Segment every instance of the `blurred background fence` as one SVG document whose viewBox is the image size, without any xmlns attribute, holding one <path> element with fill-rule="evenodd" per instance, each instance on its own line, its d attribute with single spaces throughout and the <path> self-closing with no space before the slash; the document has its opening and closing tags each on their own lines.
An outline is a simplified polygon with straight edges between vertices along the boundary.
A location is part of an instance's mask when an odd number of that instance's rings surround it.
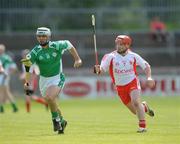
<svg viewBox="0 0 180 144">
<path fill-rule="evenodd" d="M 19 59 L 20 61 L 21 50 L 26 48 L 31 49 L 36 43 L 35 32 L 37 27 L 44 26 L 51 28 L 53 35 L 53 40 L 66 39 L 70 40 L 72 43 L 78 50 L 83 60 L 83 64 L 84 72 L 82 69 L 77 73 L 84 75 L 87 71 L 88 73 L 94 64 L 94 53 L 92 32 L 91 19 L 91 14 L 95 14 L 96 18 L 97 38 L 97 44 L 100 60 L 105 53 L 114 51 L 114 39 L 119 34 L 129 34 L 133 39 L 133 43 L 132 50 L 142 55 L 154 68 L 153 72 L 158 73 L 174 73 L 179 74 L 180 56 L 180 0 L 97 0 L 99 1 L 91 0 L 13 0 L 0 0 L 0 43 L 4 43 L 6 45 L 7 49 L 13 56 L 19 66 L 20 66 Z M 158 16 L 167 26 L 168 34 L 168 38 L 166 42 L 159 42 L 151 40 L 150 27 L 150 23 L 153 17 Z M 73 63 L 68 54 L 64 54 L 63 60 L 65 69 L 72 68 Z M 67 72 L 73 74 L 76 72 L 71 70 Z"/>
<path fill-rule="evenodd" d="M 96 1 L 92 0 L 53 0 L 52 1 L 48 0 L 0 0 L 0 31 L 5 33 L 31 31 L 31 32 L 39 26 L 42 25 L 46 25 L 50 27 L 55 31 L 74 30 L 90 30 L 90 18 L 89 18 L 92 13 L 96 14 L 97 20 L 97 26 L 98 30 L 121 30 L 130 31 L 139 30 L 137 31 L 147 30 L 149 27 L 149 23 L 152 17 L 158 16 L 168 25 L 169 29 L 179 29 L 180 23 L 180 1 L 178 0 L 100 0 Z"/>
<path fill-rule="evenodd" d="M 55 40 L 62 39 L 70 39 L 74 45 L 78 50 L 84 61 L 84 66 L 88 67 L 93 65 L 93 61 L 88 60 L 93 58 L 93 44 L 92 37 L 91 14 L 96 14 L 97 32 L 97 43 L 99 52 L 100 54 L 100 59 L 104 53 L 112 51 L 114 47 L 114 40 L 117 34 L 130 34 L 133 39 L 133 50 L 143 54 L 146 59 L 148 59 L 153 66 L 177 66 L 180 62 L 179 57 L 180 41 L 179 43 L 180 33 L 179 31 L 180 27 L 180 1 L 176 0 L 101 0 L 97 1 L 89 0 L 76 0 L 76 3 L 72 0 L 51 0 L 53 1 L 45 0 L 0 0 L 0 42 L 5 44 L 8 50 L 14 53 L 16 61 L 18 61 L 20 57 L 20 50 L 27 48 L 32 48 L 36 43 L 34 34 L 37 27 L 42 26 L 46 26 L 51 28 L 53 33 L 53 37 Z M 154 42 L 150 37 L 150 21 L 155 16 L 159 16 L 167 25 L 169 35 L 169 39 L 167 43 L 162 43 Z M 67 59 L 66 62 L 65 67 L 73 66 Z M 66 55 L 64 59 L 68 58 Z"/>
</svg>

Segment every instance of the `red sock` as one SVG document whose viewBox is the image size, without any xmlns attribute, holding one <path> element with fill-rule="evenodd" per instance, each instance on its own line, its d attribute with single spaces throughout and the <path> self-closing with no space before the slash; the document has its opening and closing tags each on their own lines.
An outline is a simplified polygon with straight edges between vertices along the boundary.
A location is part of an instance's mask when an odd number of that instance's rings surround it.
<svg viewBox="0 0 180 144">
<path fill-rule="evenodd" d="M 29 114 L 30 110 L 30 101 L 26 101 L 26 110 Z"/>
<path fill-rule="evenodd" d="M 142 104 L 144 108 L 144 111 L 147 112 L 147 108 L 145 104 L 143 102 Z"/>
<path fill-rule="evenodd" d="M 146 128 L 146 121 L 144 120 L 139 120 L 139 127 L 144 128 Z"/>
<path fill-rule="evenodd" d="M 44 105 L 47 105 L 47 102 L 42 98 L 36 96 L 32 96 L 33 100 L 35 100 L 35 101 Z"/>
</svg>

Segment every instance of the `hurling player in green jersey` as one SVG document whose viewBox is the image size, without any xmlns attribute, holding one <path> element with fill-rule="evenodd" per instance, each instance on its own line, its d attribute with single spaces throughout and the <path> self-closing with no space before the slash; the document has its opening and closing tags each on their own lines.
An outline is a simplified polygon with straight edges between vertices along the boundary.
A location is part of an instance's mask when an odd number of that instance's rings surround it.
<svg viewBox="0 0 180 144">
<path fill-rule="evenodd" d="M 54 130 L 54 131 L 58 131 L 59 134 L 64 133 L 64 130 L 67 124 L 67 123 L 66 119 L 65 121 L 58 106 L 57 101 L 58 96 L 62 89 L 64 85 L 65 77 L 62 71 L 62 56 L 64 52 L 64 51 L 68 50 L 70 52 L 74 59 L 74 67 L 77 68 L 81 66 L 82 62 L 75 48 L 74 47 L 68 40 L 50 41 L 51 34 L 51 30 L 48 28 L 44 27 L 40 27 L 39 29 L 38 27 L 36 34 L 37 40 L 39 43 L 39 45 L 36 45 L 26 57 L 27 58 L 22 60 L 23 63 L 26 67 L 26 71 L 28 71 L 31 64 L 35 63 L 38 65 L 40 72 L 40 76 L 39 85 L 42 96 L 45 98 L 48 104 L 51 111 L 52 119 Z M 28 89 L 29 85 L 29 78 L 30 76 L 28 72 L 27 73 L 26 78 L 26 82 L 24 86 L 25 90 Z"/>
<path fill-rule="evenodd" d="M 10 79 L 10 75 L 16 71 L 17 69 L 16 65 L 13 61 L 11 57 L 5 53 L 5 46 L 4 44 L 0 44 L 0 59 L 1 63 L 0 68 L 0 113 L 3 113 L 4 111 L 3 105 L 6 100 L 9 100 L 12 106 L 13 110 L 13 112 L 17 112 L 18 110 L 18 109 L 15 102 L 14 97 L 11 92 L 10 90 L 9 83 Z"/>
</svg>

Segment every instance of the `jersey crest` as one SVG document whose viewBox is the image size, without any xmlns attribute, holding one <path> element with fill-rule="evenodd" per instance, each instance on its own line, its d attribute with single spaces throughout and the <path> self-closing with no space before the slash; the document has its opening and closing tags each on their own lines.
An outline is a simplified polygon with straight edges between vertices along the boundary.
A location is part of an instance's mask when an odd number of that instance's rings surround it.
<svg viewBox="0 0 180 144">
<path fill-rule="evenodd" d="M 55 53 L 54 51 L 52 54 L 53 57 L 56 57 L 57 55 L 56 51 Z"/>
</svg>

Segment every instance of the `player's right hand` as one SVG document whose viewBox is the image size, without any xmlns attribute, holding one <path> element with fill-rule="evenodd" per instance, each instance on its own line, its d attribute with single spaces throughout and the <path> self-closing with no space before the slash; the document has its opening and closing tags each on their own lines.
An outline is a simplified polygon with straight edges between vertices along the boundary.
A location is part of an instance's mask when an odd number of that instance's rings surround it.
<svg viewBox="0 0 180 144">
<path fill-rule="evenodd" d="M 101 65 L 95 65 L 94 68 L 94 73 L 96 74 L 100 74 L 101 73 L 100 66 Z"/>
<path fill-rule="evenodd" d="M 154 88 L 155 86 L 155 82 L 150 76 L 148 79 L 147 77 L 146 85 L 150 88 Z"/>
<path fill-rule="evenodd" d="M 76 60 L 75 59 L 74 66 L 76 68 L 77 68 L 81 66 L 82 64 L 82 60 L 80 59 Z"/>
</svg>

